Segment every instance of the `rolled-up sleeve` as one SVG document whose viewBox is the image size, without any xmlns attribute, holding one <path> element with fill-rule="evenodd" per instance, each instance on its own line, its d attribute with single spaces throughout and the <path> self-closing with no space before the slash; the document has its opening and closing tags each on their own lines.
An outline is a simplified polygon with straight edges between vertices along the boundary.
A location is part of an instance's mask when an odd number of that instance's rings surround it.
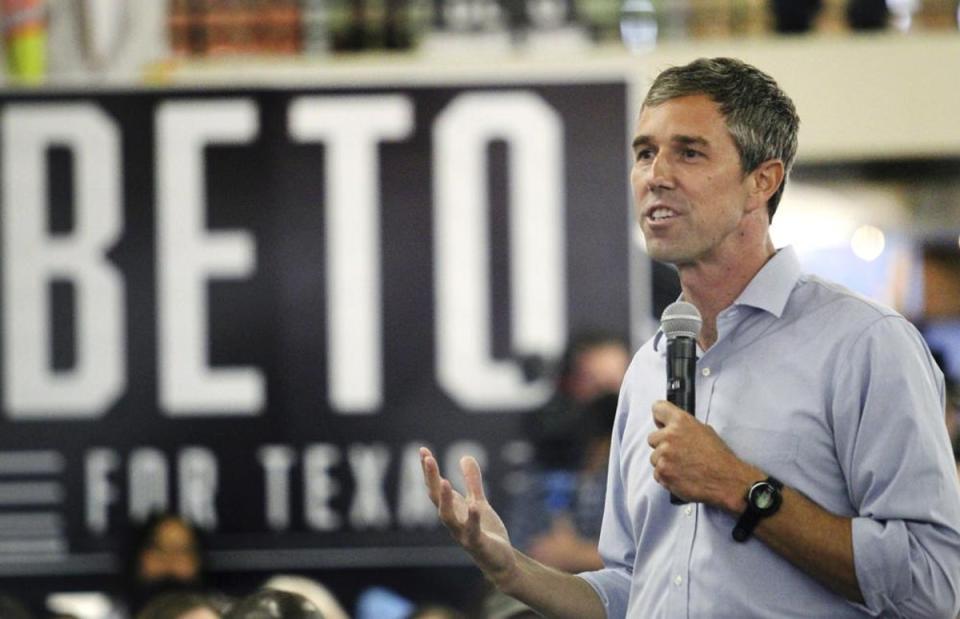
<svg viewBox="0 0 960 619">
<path fill-rule="evenodd" d="M 612 438 L 603 521 L 598 548 L 605 567 L 600 570 L 578 574 L 594 588 L 605 607 L 607 617 L 611 619 L 625 617 L 629 599 L 636 546 L 624 495 L 624 487 L 621 471 L 620 451 L 627 413 L 625 402 L 629 402 L 628 389 L 629 380 L 625 380 L 622 391 Z"/>
<path fill-rule="evenodd" d="M 839 364 L 832 405 L 837 450 L 846 476 L 850 498 L 857 513 L 852 526 L 855 569 L 861 592 L 872 615 L 918 618 L 927 617 L 954 618 L 960 610 L 960 486 L 944 425 L 944 390 L 942 376 L 916 330 L 900 316 L 885 316 L 877 320 L 848 344 L 849 358 Z"/>
</svg>

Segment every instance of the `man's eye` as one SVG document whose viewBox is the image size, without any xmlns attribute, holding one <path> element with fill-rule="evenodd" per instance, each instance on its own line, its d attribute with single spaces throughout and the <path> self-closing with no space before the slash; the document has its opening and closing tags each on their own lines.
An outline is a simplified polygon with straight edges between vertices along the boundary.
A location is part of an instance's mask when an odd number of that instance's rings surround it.
<svg viewBox="0 0 960 619">
<path fill-rule="evenodd" d="M 693 149 L 684 149 L 682 153 L 684 157 L 690 159 L 699 157 L 703 154 L 698 151 Z"/>
<path fill-rule="evenodd" d="M 648 160 L 653 158 L 654 154 L 652 149 L 639 149 L 637 153 L 636 157 L 638 161 L 643 161 Z"/>
</svg>

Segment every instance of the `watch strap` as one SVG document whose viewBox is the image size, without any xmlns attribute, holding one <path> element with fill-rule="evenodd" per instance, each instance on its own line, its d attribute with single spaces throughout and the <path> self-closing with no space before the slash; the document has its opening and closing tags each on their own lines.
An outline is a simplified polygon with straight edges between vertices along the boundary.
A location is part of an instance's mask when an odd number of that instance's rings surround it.
<svg viewBox="0 0 960 619">
<path fill-rule="evenodd" d="M 763 512 L 757 509 L 750 500 L 750 495 L 751 491 L 757 484 L 752 484 L 748 490 L 746 496 L 747 508 L 738 519 L 732 532 L 733 539 L 738 542 L 744 542 L 749 538 L 760 519 L 774 514 L 779 508 L 780 500 L 778 500 L 771 511 Z M 769 476 L 766 480 L 757 483 L 767 483 L 774 487 L 778 493 L 782 490 L 783 484 L 773 476 Z"/>
<path fill-rule="evenodd" d="M 759 513 L 752 509 L 748 506 L 747 510 L 739 517 L 732 532 L 733 539 L 738 542 L 743 542 L 748 539 L 759 521 L 760 517 Z"/>
</svg>

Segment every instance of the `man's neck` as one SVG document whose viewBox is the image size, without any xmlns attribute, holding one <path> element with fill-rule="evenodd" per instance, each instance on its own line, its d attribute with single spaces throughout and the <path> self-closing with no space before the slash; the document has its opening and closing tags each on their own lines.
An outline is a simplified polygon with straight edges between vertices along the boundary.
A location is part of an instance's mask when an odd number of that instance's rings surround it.
<svg viewBox="0 0 960 619">
<path fill-rule="evenodd" d="M 678 268 L 684 299 L 698 308 L 703 322 L 698 342 L 703 350 L 709 349 L 716 341 L 718 336 L 716 322 L 717 315 L 731 305 L 765 264 L 776 253 L 772 242 L 768 236 L 763 245 L 755 250 L 724 260 L 709 261 L 679 266 Z"/>
</svg>

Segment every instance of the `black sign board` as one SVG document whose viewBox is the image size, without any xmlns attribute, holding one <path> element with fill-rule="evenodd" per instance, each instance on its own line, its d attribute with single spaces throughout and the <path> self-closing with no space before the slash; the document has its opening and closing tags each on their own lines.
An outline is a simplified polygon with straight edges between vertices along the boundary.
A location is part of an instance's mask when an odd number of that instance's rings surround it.
<svg viewBox="0 0 960 619">
<path fill-rule="evenodd" d="M 439 525 L 421 485 L 417 447 L 431 445 L 449 470 L 464 452 L 481 457 L 494 501 L 505 496 L 501 481 L 529 458 L 521 428 L 523 418 L 550 394 L 551 376 L 528 372 L 532 359 L 558 359 L 570 334 L 589 327 L 627 333 L 629 320 L 626 84 L 615 82 L 371 88 L 187 90 L 11 94 L 0 97 L 0 277 L 0 576 L 108 575 L 116 569 L 117 537 L 129 522 L 161 508 L 183 512 L 206 529 L 215 570 L 259 570 L 389 565 L 452 565 L 465 560 Z"/>
</svg>

